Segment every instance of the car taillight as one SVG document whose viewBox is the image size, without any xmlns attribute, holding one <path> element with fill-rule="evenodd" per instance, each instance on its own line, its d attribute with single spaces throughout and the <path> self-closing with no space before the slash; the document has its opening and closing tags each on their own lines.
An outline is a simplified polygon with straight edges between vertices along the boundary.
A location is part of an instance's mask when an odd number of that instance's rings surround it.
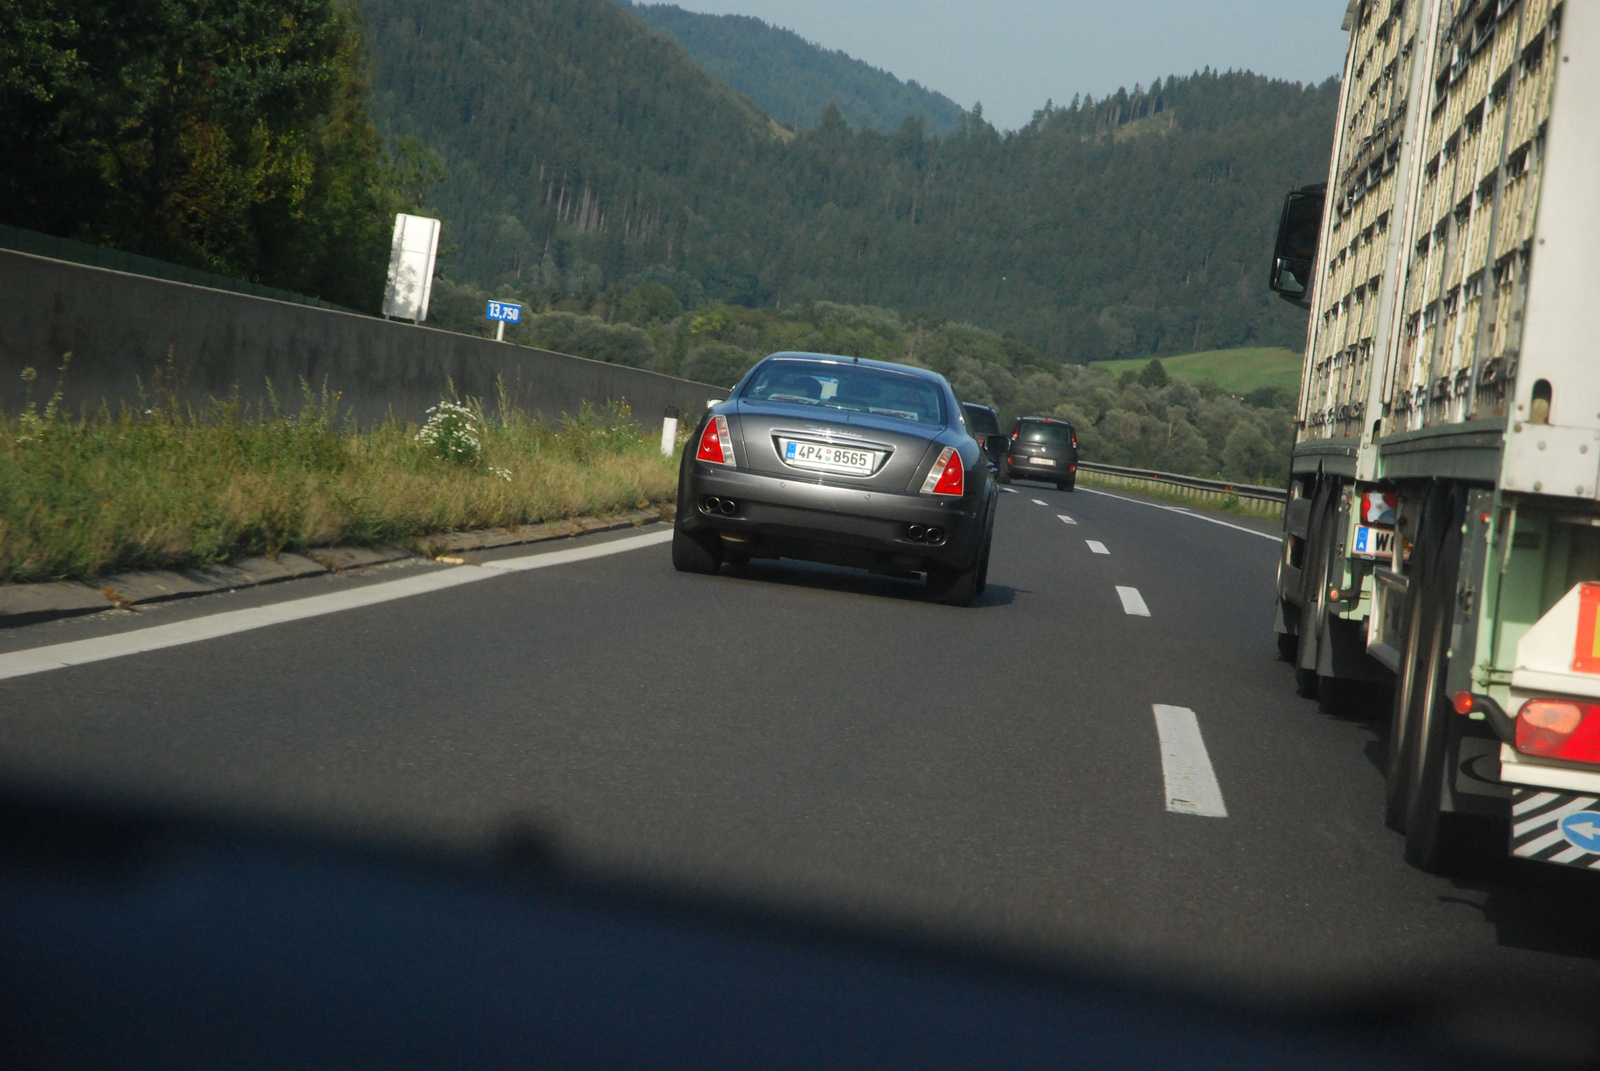
<svg viewBox="0 0 1600 1071">
<path fill-rule="evenodd" d="M 964 470 L 961 457 L 954 448 L 946 447 L 941 453 L 927 475 L 922 488 L 922 493 L 955 496 L 962 496 L 964 492 Z"/>
<path fill-rule="evenodd" d="M 733 452 L 726 417 L 719 415 L 708 422 L 700 440 L 696 456 L 697 460 L 726 465 L 733 465 Z"/>
<path fill-rule="evenodd" d="M 1552 699 L 1533 699 L 1523 705 L 1516 720 L 1516 747 L 1518 751 L 1529 755 L 1590 763 L 1600 763 L 1600 705 Z"/>
</svg>

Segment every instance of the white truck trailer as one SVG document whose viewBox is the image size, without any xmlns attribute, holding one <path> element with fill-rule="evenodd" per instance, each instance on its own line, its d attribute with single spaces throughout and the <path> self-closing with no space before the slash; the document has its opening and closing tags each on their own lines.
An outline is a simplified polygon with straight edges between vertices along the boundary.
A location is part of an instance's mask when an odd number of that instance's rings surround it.
<svg viewBox="0 0 1600 1071">
<path fill-rule="evenodd" d="M 1600 246 L 1600 0 L 1354 0 L 1345 13 L 1349 42 L 1328 182 L 1289 194 L 1272 265 L 1272 289 L 1310 312 L 1277 593 L 1277 638 L 1304 694 L 1356 695 L 1350 682 L 1392 680 L 1394 697 L 1387 765 L 1387 816 L 1414 865 L 1441 872 L 1460 864 L 1473 839 L 1497 829 L 1514 856 L 1600 870 L 1600 299 L 1587 276 Z"/>
</svg>

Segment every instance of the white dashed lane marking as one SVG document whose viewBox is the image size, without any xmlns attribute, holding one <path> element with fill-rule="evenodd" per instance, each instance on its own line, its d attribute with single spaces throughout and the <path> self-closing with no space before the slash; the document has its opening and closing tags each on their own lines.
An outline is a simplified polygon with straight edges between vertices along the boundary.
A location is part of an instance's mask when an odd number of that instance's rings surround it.
<svg viewBox="0 0 1600 1071">
<path fill-rule="evenodd" d="M 1002 487 L 1001 490 L 1006 493 L 1011 493 L 1015 494 L 1018 493 L 1014 488 L 1008 487 Z"/>
<path fill-rule="evenodd" d="M 1044 506 L 1048 505 L 1045 501 L 1037 499 L 1032 499 L 1033 504 Z"/>
<path fill-rule="evenodd" d="M 1149 617 L 1150 612 L 1138 589 L 1133 587 L 1117 586 L 1116 590 L 1122 603 L 1125 613 L 1129 615 Z"/>
<path fill-rule="evenodd" d="M 1110 552 L 1104 543 L 1096 540 L 1086 540 L 1086 544 L 1093 553 L 1099 555 L 1109 555 Z"/>
<path fill-rule="evenodd" d="M 1167 810 L 1178 813 L 1225 818 L 1227 813 L 1222 794 L 1207 752 L 1195 713 L 1188 708 L 1154 703 L 1153 708 L 1160 743 Z"/>
<path fill-rule="evenodd" d="M 1076 525 L 1078 522 L 1068 515 L 1058 515 L 1058 519 L 1069 525 Z"/>
</svg>

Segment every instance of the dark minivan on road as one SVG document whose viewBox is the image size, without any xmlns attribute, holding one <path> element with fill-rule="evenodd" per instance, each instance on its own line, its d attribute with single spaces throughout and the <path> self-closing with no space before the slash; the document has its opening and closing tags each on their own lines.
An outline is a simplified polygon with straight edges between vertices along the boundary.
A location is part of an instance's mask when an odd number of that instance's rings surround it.
<svg viewBox="0 0 1600 1071">
<path fill-rule="evenodd" d="M 1076 433 L 1073 425 L 1065 421 L 1041 417 L 1021 417 L 1010 431 L 1011 444 L 1008 455 L 1000 468 L 1002 482 L 1008 483 L 1015 478 L 1052 482 L 1061 490 L 1074 491 L 1078 456 Z"/>
</svg>

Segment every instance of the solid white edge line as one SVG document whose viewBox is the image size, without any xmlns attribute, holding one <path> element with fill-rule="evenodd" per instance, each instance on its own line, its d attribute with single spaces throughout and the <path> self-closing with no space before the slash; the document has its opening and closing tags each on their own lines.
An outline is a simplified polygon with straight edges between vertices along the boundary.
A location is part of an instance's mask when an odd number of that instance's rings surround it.
<svg viewBox="0 0 1600 1071">
<path fill-rule="evenodd" d="M 1103 542 L 1095 540 L 1085 540 L 1086 544 L 1093 553 L 1099 555 L 1108 555 L 1111 553 Z"/>
<path fill-rule="evenodd" d="M 1137 588 L 1124 586 L 1116 586 L 1116 589 L 1126 615 L 1151 617 L 1148 607 Z"/>
<path fill-rule="evenodd" d="M 1078 488 L 1088 493 L 1164 510 L 1204 521 L 1281 543 L 1282 537 L 1217 519 L 1183 508 L 1142 501 L 1086 487 Z"/>
<path fill-rule="evenodd" d="M 1058 514 L 1058 519 L 1069 525 L 1076 525 L 1078 522 L 1068 515 Z"/>
<path fill-rule="evenodd" d="M 1158 704 L 1152 704 L 1160 745 L 1167 811 L 1210 817 L 1227 817 L 1227 810 L 1194 712 L 1190 708 Z"/>
<path fill-rule="evenodd" d="M 222 613 L 106 636 L 0 654 L 0 680 L 162 649 L 428 593 L 496 577 L 504 573 L 559 565 L 631 550 L 666 541 L 672 537 L 670 527 L 663 531 L 608 541 L 585 547 L 523 556 L 477 565 L 462 566 L 362 587 Z"/>
</svg>

